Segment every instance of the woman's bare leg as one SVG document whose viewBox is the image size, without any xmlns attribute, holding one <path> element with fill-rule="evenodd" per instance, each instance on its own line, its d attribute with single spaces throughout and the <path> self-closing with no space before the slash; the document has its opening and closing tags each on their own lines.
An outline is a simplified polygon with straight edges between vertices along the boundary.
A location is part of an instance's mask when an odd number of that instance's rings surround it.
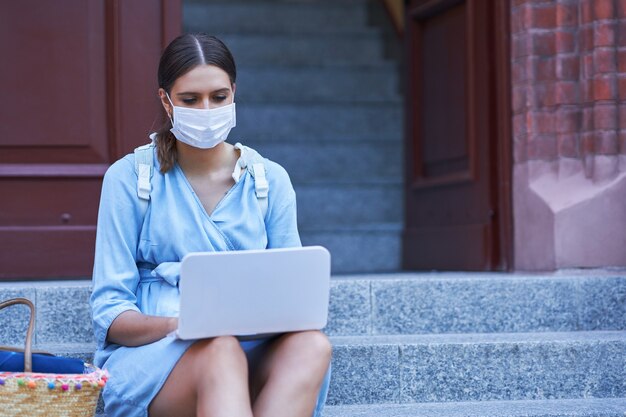
<svg viewBox="0 0 626 417">
<path fill-rule="evenodd" d="M 234 337 L 219 337 L 212 339 L 200 341 L 193 344 L 181 358 L 173 370 L 162 388 L 149 406 L 149 417 L 169 417 L 174 416 L 187 417 L 252 417 L 249 394 L 247 362 L 245 355 L 238 342 Z"/>
<path fill-rule="evenodd" d="M 316 404 L 319 391 L 330 362 L 332 347 L 327 337 L 319 331 L 306 331 L 286 334 L 274 341 L 260 360 L 258 366 L 252 369 L 253 391 L 254 395 L 253 410 L 255 417 L 311 417 Z"/>
</svg>

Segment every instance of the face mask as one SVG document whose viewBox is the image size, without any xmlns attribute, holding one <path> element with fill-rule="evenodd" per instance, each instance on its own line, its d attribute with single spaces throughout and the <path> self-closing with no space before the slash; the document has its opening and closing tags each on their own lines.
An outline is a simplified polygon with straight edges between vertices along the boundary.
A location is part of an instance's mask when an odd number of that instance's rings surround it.
<svg viewBox="0 0 626 417">
<path fill-rule="evenodd" d="M 213 109 L 197 109 L 174 106 L 167 92 L 166 94 L 173 107 L 173 121 L 171 116 L 172 126 L 170 130 L 178 140 L 194 147 L 205 149 L 212 148 L 225 141 L 231 129 L 236 126 L 236 122 L 235 103 Z"/>
</svg>

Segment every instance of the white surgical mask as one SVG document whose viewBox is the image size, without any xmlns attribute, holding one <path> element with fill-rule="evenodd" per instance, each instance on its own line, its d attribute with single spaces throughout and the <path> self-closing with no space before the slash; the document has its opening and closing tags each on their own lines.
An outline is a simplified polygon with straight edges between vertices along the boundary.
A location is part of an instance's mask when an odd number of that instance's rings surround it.
<svg viewBox="0 0 626 417">
<path fill-rule="evenodd" d="M 235 103 L 213 109 L 197 109 L 184 107 L 174 106 L 168 94 L 166 94 L 173 107 L 173 121 L 171 116 L 172 126 L 170 130 L 178 140 L 194 147 L 206 149 L 212 148 L 225 141 L 231 129 L 236 126 L 236 122 Z"/>
</svg>

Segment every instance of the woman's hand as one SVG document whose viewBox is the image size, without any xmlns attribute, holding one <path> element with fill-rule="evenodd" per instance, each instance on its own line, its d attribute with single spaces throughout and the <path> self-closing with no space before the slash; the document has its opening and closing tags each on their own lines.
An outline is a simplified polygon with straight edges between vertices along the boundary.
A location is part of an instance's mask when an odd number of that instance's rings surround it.
<svg viewBox="0 0 626 417">
<path fill-rule="evenodd" d="M 177 329 L 178 325 L 178 318 L 174 317 L 167 317 L 149 316 L 132 310 L 128 310 L 120 314 L 113 322 L 109 328 L 107 338 L 109 342 L 125 346 L 139 346 L 158 341 Z"/>
</svg>

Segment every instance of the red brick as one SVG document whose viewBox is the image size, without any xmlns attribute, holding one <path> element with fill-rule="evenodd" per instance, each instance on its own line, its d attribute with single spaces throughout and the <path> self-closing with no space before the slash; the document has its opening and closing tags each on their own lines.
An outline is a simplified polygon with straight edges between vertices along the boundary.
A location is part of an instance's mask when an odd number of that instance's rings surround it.
<svg viewBox="0 0 626 417">
<path fill-rule="evenodd" d="M 619 143 L 620 153 L 622 154 L 626 154 L 626 130 L 623 130 L 619 132 Z"/>
<path fill-rule="evenodd" d="M 513 58 L 520 58 L 528 56 L 528 35 L 524 33 L 524 34 L 513 35 L 511 45 L 511 54 Z"/>
<path fill-rule="evenodd" d="M 559 80 L 579 80 L 579 73 L 580 61 L 577 55 L 571 56 L 558 56 L 556 63 L 556 75 Z"/>
<path fill-rule="evenodd" d="M 619 115 L 620 127 L 626 129 L 626 104 L 621 104 L 619 107 L 618 112 L 619 110 Z"/>
<path fill-rule="evenodd" d="M 621 20 L 616 22 L 618 34 L 617 46 L 622 46 L 622 47 L 626 46 L 626 20 Z"/>
<path fill-rule="evenodd" d="M 616 27 L 616 23 L 612 21 L 608 22 L 604 21 L 605 22 L 597 22 L 594 26 L 594 46 L 598 47 L 605 46 L 614 46 L 616 40 L 615 35 Z"/>
<path fill-rule="evenodd" d="M 619 151 L 618 135 L 616 131 L 596 131 L 594 137 L 595 135 L 595 149 L 594 147 L 595 154 L 608 155 L 617 155 Z"/>
<path fill-rule="evenodd" d="M 526 73 L 526 60 L 519 60 L 511 63 L 511 71 L 512 83 L 515 85 L 523 84 L 527 80 Z"/>
<path fill-rule="evenodd" d="M 580 1 L 581 23 L 584 24 L 593 22 L 594 18 L 593 14 L 593 0 L 582 0 Z"/>
<path fill-rule="evenodd" d="M 587 132 L 594 130 L 594 117 L 593 106 L 586 106 L 582 109 L 581 126 L 581 131 Z"/>
<path fill-rule="evenodd" d="M 582 76 L 584 79 L 588 79 L 593 77 L 594 75 L 594 66 L 593 55 L 591 54 L 584 54 L 582 57 Z"/>
<path fill-rule="evenodd" d="M 514 34 L 521 32 L 524 29 L 523 24 L 522 8 L 521 8 L 516 7 L 511 9 L 510 20 L 511 18 L 511 33 Z"/>
<path fill-rule="evenodd" d="M 525 7 L 524 22 L 525 28 L 546 29 L 550 29 L 556 27 L 556 7 L 552 4 L 527 4 L 526 9 Z"/>
<path fill-rule="evenodd" d="M 554 160 L 557 156 L 557 152 L 556 139 L 555 135 L 532 135 L 528 137 L 527 148 L 527 158 L 530 160 Z"/>
<path fill-rule="evenodd" d="M 609 129 L 618 129 L 618 120 L 617 122 L 618 115 L 617 106 L 612 103 L 610 104 L 596 104 L 593 109 L 594 121 L 594 129 L 608 130 Z"/>
<path fill-rule="evenodd" d="M 528 112 L 526 117 L 527 125 L 527 134 L 545 134 L 554 133 L 555 129 L 555 118 L 553 113 L 547 112 L 536 111 L 534 112 Z"/>
<path fill-rule="evenodd" d="M 612 19 L 615 15 L 615 11 L 613 5 L 613 0 L 595 0 L 593 1 L 595 20 L 604 19 Z"/>
<path fill-rule="evenodd" d="M 580 131 L 580 116 L 581 118 L 580 110 L 577 106 L 575 107 L 561 107 L 557 110 L 556 115 L 556 127 L 555 131 L 558 133 L 572 133 Z"/>
<path fill-rule="evenodd" d="M 527 74 L 528 80 L 535 81 L 551 81 L 555 80 L 556 76 L 555 62 L 554 58 L 532 58 L 528 60 L 527 70 Z"/>
<path fill-rule="evenodd" d="M 555 86 L 555 104 L 577 104 L 579 100 L 578 99 L 579 92 L 578 91 L 579 87 L 577 82 L 565 81 L 558 81 Z"/>
<path fill-rule="evenodd" d="M 614 80 L 610 78 L 595 78 L 593 81 L 593 100 L 610 100 L 616 98 L 615 90 L 614 85 Z"/>
<path fill-rule="evenodd" d="M 516 115 L 513 116 L 513 132 L 514 136 L 526 135 L 526 115 L 527 114 L 523 113 L 522 114 Z"/>
<path fill-rule="evenodd" d="M 626 100 L 626 78 L 624 77 L 619 77 L 618 79 L 619 99 L 622 100 Z M 623 119 L 625 126 L 626 124 L 626 118 Z"/>
<path fill-rule="evenodd" d="M 561 134 L 557 135 L 557 141 L 558 155 L 562 157 L 578 158 L 580 154 L 579 150 L 578 139 L 578 133 L 568 133 L 566 134 Z"/>
<path fill-rule="evenodd" d="M 555 36 L 556 48 L 556 53 L 565 53 L 572 52 L 576 51 L 576 37 L 573 32 L 560 30 L 556 32 Z"/>
<path fill-rule="evenodd" d="M 589 79 L 585 79 L 580 82 L 580 88 L 579 90 L 581 102 L 585 103 L 592 102 L 593 102 L 593 80 Z"/>
<path fill-rule="evenodd" d="M 604 48 L 602 49 L 595 49 L 593 55 L 594 65 L 594 69 L 595 73 L 611 73 L 615 72 L 617 68 L 616 61 L 616 51 L 612 48 L 608 49 Z"/>
<path fill-rule="evenodd" d="M 529 50 L 530 54 L 534 55 L 543 56 L 551 56 L 555 55 L 556 51 L 556 38 L 555 33 L 550 31 L 551 32 L 531 33 L 530 36 L 530 46 Z"/>
<path fill-rule="evenodd" d="M 556 7 L 556 22 L 558 27 L 573 27 L 577 26 L 578 22 L 578 3 L 559 3 Z"/>
<path fill-rule="evenodd" d="M 617 71 L 620 73 L 626 73 L 626 47 L 625 49 L 621 49 L 617 51 Z"/>
<path fill-rule="evenodd" d="M 617 16 L 620 18 L 626 18 L 626 1 L 624 0 L 618 0 L 617 3 Z"/>
<path fill-rule="evenodd" d="M 592 132 L 585 132 L 581 134 L 581 152 L 584 156 L 585 155 L 593 154 L 595 149 L 594 133 Z"/>
<path fill-rule="evenodd" d="M 578 42 L 580 46 L 580 51 L 583 52 L 589 51 L 593 49 L 594 41 L 594 34 L 592 25 L 588 25 L 580 28 L 578 34 L 579 37 Z"/>
<path fill-rule="evenodd" d="M 533 109 L 537 109 L 554 106 L 556 102 L 555 97 L 555 88 L 554 83 L 542 83 L 540 84 L 535 84 L 527 86 L 526 93 L 526 102 L 528 107 Z"/>
<path fill-rule="evenodd" d="M 526 106 L 526 100 L 525 87 L 522 86 L 512 87 L 512 109 L 514 114 L 518 114 L 524 110 Z"/>
</svg>

